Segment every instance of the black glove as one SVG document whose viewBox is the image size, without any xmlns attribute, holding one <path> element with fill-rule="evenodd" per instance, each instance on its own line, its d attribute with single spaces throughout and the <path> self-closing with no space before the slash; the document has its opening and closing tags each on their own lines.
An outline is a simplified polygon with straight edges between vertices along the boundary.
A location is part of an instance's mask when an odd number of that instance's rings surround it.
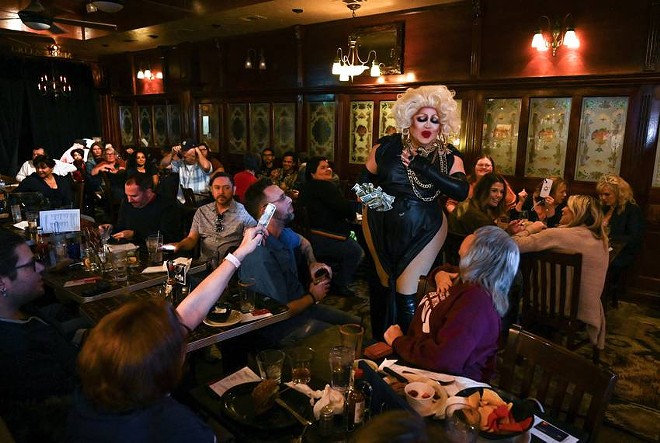
<svg viewBox="0 0 660 443">
<path fill-rule="evenodd" d="M 357 182 L 358 183 L 360 184 L 365 183 L 375 183 L 377 178 L 377 174 L 372 174 L 365 166 L 358 177 Z"/>
<path fill-rule="evenodd" d="M 466 180 L 464 173 L 458 172 L 451 175 L 446 175 L 442 173 L 427 159 L 417 154 L 410 162 L 409 166 L 414 172 L 422 174 L 425 178 L 437 186 L 444 194 L 457 201 L 462 201 L 467 198 L 469 190 L 469 186 Z"/>
</svg>

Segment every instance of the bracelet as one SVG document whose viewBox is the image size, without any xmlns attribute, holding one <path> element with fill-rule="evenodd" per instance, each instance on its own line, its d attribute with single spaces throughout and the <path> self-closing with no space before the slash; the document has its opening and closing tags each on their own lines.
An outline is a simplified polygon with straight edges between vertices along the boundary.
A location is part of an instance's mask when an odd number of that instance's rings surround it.
<svg viewBox="0 0 660 443">
<path fill-rule="evenodd" d="M 308 294 L 310 295 L 313 300 L 314 304 L 318 304 L 319 303 L 319 299 L 318 301 L 315 296 L 310 292 Z"/>
<path fill-rule="evenodd" d="M 231 253 L 228 253 L 225 258 L 225 260 L 229 261 L 234 267 L 238 269 L 240 267 L 241 263 L 241 261 Z"/>
</svg>

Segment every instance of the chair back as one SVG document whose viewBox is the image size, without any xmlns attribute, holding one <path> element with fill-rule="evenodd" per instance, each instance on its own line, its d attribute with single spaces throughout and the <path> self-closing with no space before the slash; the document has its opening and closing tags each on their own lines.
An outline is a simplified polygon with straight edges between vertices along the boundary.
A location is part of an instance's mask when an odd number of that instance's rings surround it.
<svg viewBox="0 0 660 443">
<path fill-rule="evenodd" d="M 428 293 L 436 290 L 435 283 L 434 281 L 430 281 L 427 275 L 420 275 L 416 295 L 416 303 L 419 304 L 424 296 Z"/>
<path fill-rule="evenodd" d="M 197 208 L 194 192 L 191 188 L 186 188 L 181 185 L 182 193 L 185 201 L 184 205 L 188 207 L 195 208 Z"/>
<path fill-rule="evenodd" d="M 608 369 L 594 364 L 581 356 L 544 339 L 515 326 L 510 329 L 500 368 L 499 388 L 520 398 L 535 398 L 544 406 L 545 412 L 588 433 L 588 441 L 595 442 L 608 404 L 618 377 Z"/>
<path fill-rule="evenodd" d="M 522 254 L 520 264 L 523 280 L 521 323 L 524 328 L 544 326 L 548 328 L 559 336 L 561 341 L 565 336 L 568 349 L 574 349 L 579 346 L 576 342 L 577 333 L 583 329 L 584 325 L 577 320 L 580 291 L 582 256 L 579 252 L 566 250 L 556 251 L 544 251 Z"/>
<path fill-rule="evenodd" d="M 72 186 L 74 193 L 74 207 L 80 209 L 82 213 L 84 209 L 85 185 L 84 181 L 77 182 L 73 180 Z"/>
</svg>

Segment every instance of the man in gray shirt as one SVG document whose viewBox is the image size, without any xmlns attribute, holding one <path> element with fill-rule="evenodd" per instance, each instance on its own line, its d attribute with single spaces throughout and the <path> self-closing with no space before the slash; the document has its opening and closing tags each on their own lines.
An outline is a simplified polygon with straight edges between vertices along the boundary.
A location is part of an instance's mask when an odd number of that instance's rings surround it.
<svg viewBox="0 0 660 443">
<path fill-rule="evenodd" d="M 209 186 L 214 202 L 199 207 L 194 216 L 188 236 L 180 242 L 171 244 L 176 251 L 187 250 L 192 250 L 201 239 L 201 259 L 206 260 L 217 257 L 224 257 L 230 249 L 239 245 L 243 237 L 245 227 L 255 226 L 256 222 L 248 213 L 243 205 L 233 199 L 235 187 L 232 177 L 224 172 L 216 172 L 210 177 Z"/>
</svg>

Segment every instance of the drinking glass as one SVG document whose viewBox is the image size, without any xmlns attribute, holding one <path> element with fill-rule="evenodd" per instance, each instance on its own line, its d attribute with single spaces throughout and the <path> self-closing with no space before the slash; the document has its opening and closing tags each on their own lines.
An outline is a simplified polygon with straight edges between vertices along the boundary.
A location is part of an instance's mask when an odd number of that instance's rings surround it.
<svg viewBox="0 0 660 443">
<path fill-rule="evenodd" d="M 358 324 L 344 324 L 346 325 L 341 325 L 339 329 L 341 338 L 341 345 L 353 349 L 354 351 L 355 358 L 359 358 L 362 354 L 362 344 L 364 332 L 364 328 Z"/>
<path fill-rule="evenodd" d="M 332 388 L 343 393 L 348 387 L 350 385 L 355 354 L 354 349 L 344 346 L 338 346 L 331 348 L 329 354 L 329 361 L 331 372 L 331 384 Z"/>
<path fill-rule="evenodd" d="M 11 205 L 11 211 L 14 222 L 14 223 L 18 223 L 22 221 L 21 209 L 21 205 L 19 204 L 13 204 L 15 205 Z"/>
<path fill-rule="evenodd" d="M 281 382 L 282 370 L 285 355 L 283 351 L 270 349 L 259 352 L 257 355 L 257 362 L 261 378 L 264 380 L 269 379 L 276 380 L 278 383 Z"/>
<path fill-rule="evenodd" d="M 146 240 L 146 244 L 148 252 L 149 257 L 149 261 L 154 264 L 158 264 L 162 263 L 163 259 L 162 250 L 163 242 L 163 238 L 162 234 L 158 233 L 159 234 L 153 234 L 148 236 Z"/>
<path fill-rule="evenodd" d="M 455 404 L 447 407 L 445 425 L 446 436 L 449 442 L 454 443 L 476 443 L 479 434 L 480 414 L 477 409 L 463 404 Z"/>
<path fill-rule="evenodd" d="M 527 210 L 521 210 L 519 214 L 519 219 L 525 221 L 523 222 L 527 222 L 529 218 L 529 211 Z"/>
<path fill-rule="evenodd" d="M 239 281 L 239 291 L 240 309 L 242 313 L 248 313 L 254 311 L 255 307 L 255 293 L 254 288 L 256 284 L 256 280 L 253 278 L 244 278 Z"/>
<path fill-rule="evenodd" d="M 293 348 L 288 351 L 291 363 L 292 373 L 292 382 L 295 384 L 306 384 L 310 382 L 311 378 L 311 364 L 314 353 L 313 349 L 301 346 Z"/>
<path fill-rule="evenodd" d="M 111 259 L 114 270 L 114 281 L 128 281 L 128 262 L 127 251 L 113 251 L 111 254 L 112 259 Z"/>
</svg>

